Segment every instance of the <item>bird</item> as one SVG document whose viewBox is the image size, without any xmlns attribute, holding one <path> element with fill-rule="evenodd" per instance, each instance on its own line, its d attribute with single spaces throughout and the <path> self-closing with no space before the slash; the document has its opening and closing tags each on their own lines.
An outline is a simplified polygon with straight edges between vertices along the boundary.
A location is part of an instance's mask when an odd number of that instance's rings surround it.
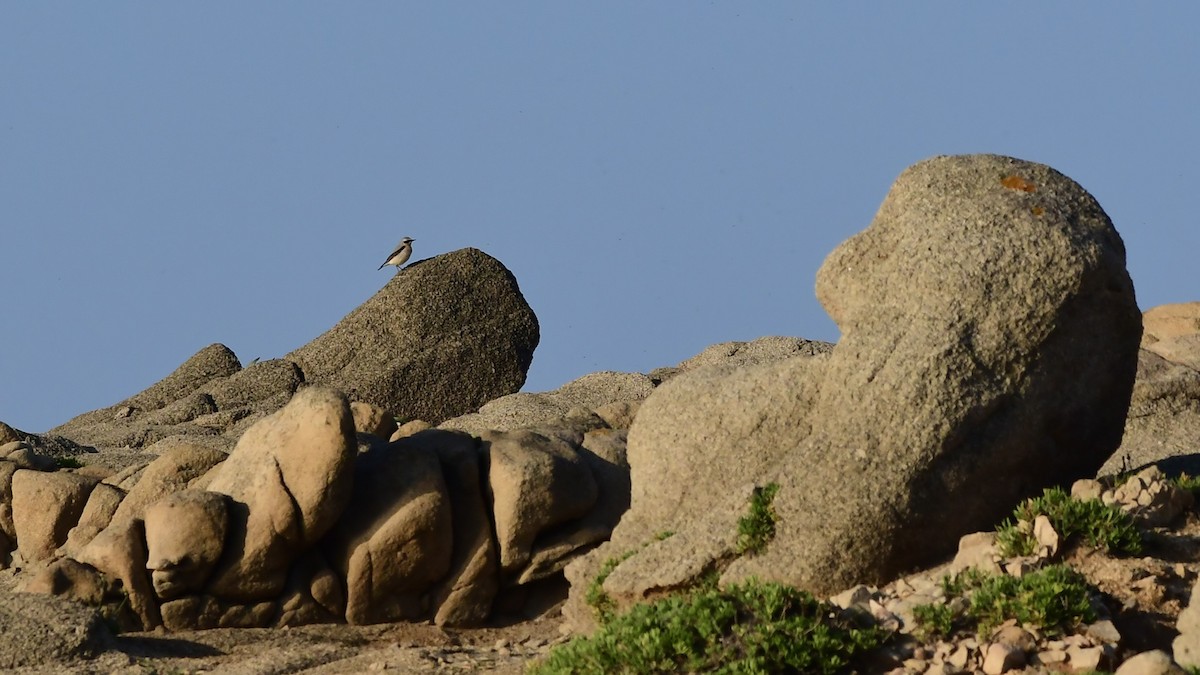
<svg viewBox="0 0 1200 675">
<path fill-rule="evenodd" d="M 413 249 L 412 242 L 416 240 L 409 237 L 404 237 L 397 245 L 395 249 L 379 267 L 379 270 L 388 265 L 394 265 L 398 269 L 411 257 Z"/>
</svg>

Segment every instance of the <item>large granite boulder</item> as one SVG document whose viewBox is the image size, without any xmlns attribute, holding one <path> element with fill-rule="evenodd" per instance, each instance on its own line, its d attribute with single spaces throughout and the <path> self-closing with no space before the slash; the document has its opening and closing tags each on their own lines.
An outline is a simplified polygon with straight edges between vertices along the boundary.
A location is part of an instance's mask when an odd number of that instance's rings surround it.
<svg viewBox="0 0 1200 675">
<path fill-rule="evenodd" d="M 0 424 L 0 439 L 27 441 L 32 447 L 59 456 L 83 453 L 90 446 L 108 451 L 103 455 L 110 459 L 115 449 L 159 449 L 158 444 L 193 444 L 228 452 L 246 429 L 283 406 L 306 383 L 334 388 L 375 409 L 384 429 L 392 416 L 437 422 L 475 410 L 488 401 L 520 390 L 539 339 L 538 321 L 521 294 L 514 276 L 498 261 L 477 249 L 465 249 L 409 265 L 373 296 L 321 336 L 281 358 L 253 362 L 244 367 L 225 345 L 214 344 L 199 351 L 160 382 L 114 405 L 79 415 L 45 435 L 26 434 Z"/>
<path fill-rule="evenodd" d="M 1133 382 L 1141 324 L 1121 239 L 1096 201 L 1075 182 L 1048 167 L 1003 156 L 937 157 L 912 166 L 899 177 L 869 228 L 837 247 L 818 272 L 817 296 L 843 332 L 828 358 L 792 359 L 740 369 L 697 369 L 663 384 L 642 406 L 629 434 L 628 457 L 632 472 L 632 504 L 609 543 L 574 564 L 573 579 L 587 578 L 604 560 L 633 552 L 603 586 L 620 601 L 635 601 L 682 579 L 663 579 L 654 562 L 694 556 L 700 547 L 709 560 L 694 560 L 697 577 L 738 555 L 731 533 L 753 487 L 775 483 L 776 537 L 758 554 L 739 557 L 723 568 L 725 583 L 753 576 L 828 594 L 857 582 L 881 582 L 952 552 L 960 535 L 994 526 L 1019 500 L 1049 486 L 1092 475 L 1119 444 Z M 585 591 L 574 583 L 573 597 Z"/>
<path fill-rule="evenodd" d="M 538 321 L 519 290 L 516 279 L 499 261 L 476 249 L 464 249 L 408 265 L 377 293 L 324 334 L 285 357 L 301 366 L 307 382 L 339 389 L 354 399 L 377 405 L 405 419 L 419 418 L 434 423 L 477 409 L 490 400 L 521 389 L 539 339 Z"/>
</svg>

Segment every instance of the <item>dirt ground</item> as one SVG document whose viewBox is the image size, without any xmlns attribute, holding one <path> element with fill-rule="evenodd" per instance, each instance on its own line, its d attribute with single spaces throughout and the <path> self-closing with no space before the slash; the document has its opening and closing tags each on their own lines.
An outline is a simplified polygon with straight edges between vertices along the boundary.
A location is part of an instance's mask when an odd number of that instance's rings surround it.
<svg viewBox="0 0 1200 675">
<path fill-rule="evenodd" d="M 540 618 L 504 627 L 469 629 L 442 629 L 429 624 L 398 623 L 370 626 L 320 625 L 281 629 L 225 629 L 177 633 L 131 633 L 118 636 L 112 649 L 90 661 L 80 662 L 66 672 L 61 664 L 52 668 L 26 669 L 21 673 L 82 673 L 134 675 L 212 673 L 227 673 L 231 675 L 305 674 L 338 675 L 384 671 L 403 673 L 450 673 L 491 672 L 515 675 L 524 671 L 525 664 L 563 640 L 556 611 Z"/>
</svg>

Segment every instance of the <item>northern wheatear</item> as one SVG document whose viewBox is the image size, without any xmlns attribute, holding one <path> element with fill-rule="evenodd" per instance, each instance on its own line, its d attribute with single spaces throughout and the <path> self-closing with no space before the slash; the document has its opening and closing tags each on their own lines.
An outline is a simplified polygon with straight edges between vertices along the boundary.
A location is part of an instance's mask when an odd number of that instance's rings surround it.
<svg viewBox="0 0 1200 675">
<path fill-rule="evenodd" d="M 413 239 L 409 237 L 404 237 L 400 242 L 395 249 L 381 265 L 378 269 L 382 270 L 382 266 L 393 265 L 398 269 L 411 257 L 413 249 L 412 246 Z"/>
</svg>

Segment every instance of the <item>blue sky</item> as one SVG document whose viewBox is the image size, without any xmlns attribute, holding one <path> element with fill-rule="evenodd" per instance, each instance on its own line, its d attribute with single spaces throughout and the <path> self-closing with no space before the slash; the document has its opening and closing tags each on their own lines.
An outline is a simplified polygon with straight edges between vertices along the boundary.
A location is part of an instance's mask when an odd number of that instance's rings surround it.
<svg viewBox="0 0 1200 675">
<path fill-rule="evenodd" d="M 829 250 L 867 225 L 898 172 L 931 155 L 992 151 L 1051 164 L 1096 195 L 1123 235 L 1141 307 L 1200 299 L 1195 262 L 1200 243 L 1193 199 L 1200 184 L 1199 4 L 1037 3 L 359 2 L 3 3 L 0 16 L 0 421 L 40 432 L 84 411 L 112 404 L 161 379 L 198 349 L 217 341 L 246 361 L 280 356 L 324 332 L 391 278 L 375 268 L 402 235 L 416 238 L 415 260 L 469 246 L 485 250 L 511 268 L 541 323 L 542 337 L 525 389 L 546 390 L 596 370 L 642 371 L 676 363 L 713 343 L 776 334 L 835 340 L 838 333 L 813 296 L 814 273 Z"/>
</svg>

